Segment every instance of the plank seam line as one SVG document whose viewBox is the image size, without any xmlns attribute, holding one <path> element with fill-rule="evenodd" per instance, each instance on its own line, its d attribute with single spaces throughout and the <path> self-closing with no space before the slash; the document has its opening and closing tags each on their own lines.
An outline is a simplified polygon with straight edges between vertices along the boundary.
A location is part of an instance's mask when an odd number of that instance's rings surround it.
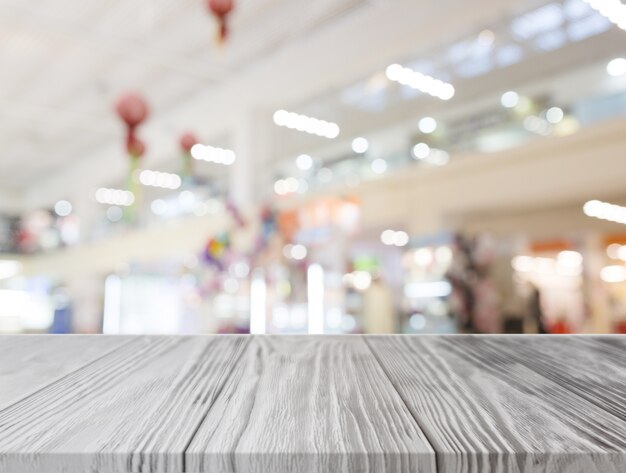
<svg viewBox="0 0 626 473">
<path fill-rule="evenodd" d="M 234 362 L 230 371 L 224 376 L 224 380 L 216 391 L 213 400 L 191 434 L 189 440 L 184 446 L 182 454 L 182 473 L 187 473 L 186 468 L 186 453 L 201 427 L 204 423 L 227 383 L 229 378 L 235 370 L 248 347 L 253 336 L 244 336 L 245 341 L 241 350 Z"/>
<path fill-rule="evenodd" d="M 438 453 L 432 441 L 429 437 L 427 432 L 415 416 L 406 401 L 393 382 L 388 372 L 374 350 L 369 341 L 367 336 L 362 336 L 366 346 L 371 353 L 389 382 L 407 410 L 409 414 L 416 424 L 428 442 L 434 452 L 435 472 L 439 471 Z"/>
<path fill-rule="evenodd" d="M 126 342 L 114 347 L 114 348 L 84 364 L 51 381 L 40 388 L 32 392 L 12 403 L 1 408 L 0 413 L 34 396 L 53 385 L 95 363 L 107 357 L 121 348 L 125 347 L 133 342 L 135 338 L 131 337 Z"/>
</svg>

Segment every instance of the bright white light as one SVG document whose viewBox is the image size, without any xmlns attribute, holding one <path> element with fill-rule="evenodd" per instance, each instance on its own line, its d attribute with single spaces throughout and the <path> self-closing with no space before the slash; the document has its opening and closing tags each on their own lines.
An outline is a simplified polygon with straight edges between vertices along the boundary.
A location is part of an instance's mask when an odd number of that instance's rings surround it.
<svg viewBox="0 0 626 473">
<path fill-rule="evenodd" d="M 291 247 L 290 256 L 295 260 L 303 260 L 306 258 L 307 254 L 307 250 L 305 246 L 300 244 L 296 244 Z"/>
<path fill-rule="evenodd" d="M 298 191 L 299 185 L 299 180 L 294 177 L 289 177 L 284 180 L 286 188 L 288 193 L 293 193 Z"/>
<path fill-rule="evenodd" d="M 288 193 L 287 187 L 285 181 L 282 179 L 280 179 L 275 182 L 274 187 L 274 192 L 278 195 L 284 195 Z"/>
<path fill-rule="evenodd" d="M 421 267 L 426 267 L 432 263 L 434 258 L 433 257 L 433 252 L 428 248 L 419 248 L 414 252 L 413 257 L 415 264 Z"/>
<path fill-rule="evenodd" d="M 558 254 L 557 259 L 557 264 L 567 267 L 578 267 L 582 265 L 583 261 L 583 257 L 579 252 L 566 250 L 567 251 L 562 251 Z"/>
<path fill-rule="evenodd" d="M 529 272 L 533 270 L 534 265 L 534 261 L 532 257 L 528 256 L 515 256 L 512 261 L 512 266 L 516 271 L 521 272 Z"/>
<path fill-rule="evenodd" d="M 608 63 L 606 67 L 607 72 L 610 76 L 617 77 L 626 74 L 626 58 L 615 58 Z"/>
<path fill-rule="evenodd" d="M 324 272 L 322 266 L 318 264 L 312 264 L 308 267 L 307 274 L 307 288 L 308 310 L 308 334 L 320 334 L 324 333 Z"/>
<path fill-rule="evenodd" d="M 293 112 L 288 112 L 284 110 L 279 110 L 274 113 L 273 118 L 275 124 L 279 126 L 304 132 L 331 139 L 335 138 L 340 134 L 340 127 L 335 123 L 326 121 L 304 115 L 297 114 Z"/>
<path fill-rule="evenodd" d="M 409 241 L 409 236 L 406 232 L 402 231 L 398 231 L 394 233 L 393 243 L 395 246 L 402 247 L 407 245 Z"/>
<path fill-rule="evenodd" d="M 425 143 L 420 142 L 422 143 L 418 143 L 413 147 L 412 152 L 414 157 L 421 160 L 427 158 L 430 152 L 430 147 Z"/>
<path fill-rule="evenodd" d="M 59 216 L 64 217 L 69 215 L 72 211 L 72 206 L 70 202 L 66 200 L 61 200 L 57 202 L 56 203 L 54 207 L 55 213 Z"/>
<path fill-rule="evenodd" d="M 388 66 L 386 70 L 386 75 L 388 79 L 394 81 L 398 81 L 400 78 L 403 72 L 403 67 L 399 64 L 393 64 L 389 66 Z"/>
<path fill-rule="evenodd" d="M 371 274 L 366 271 L 354 271 L 352 274 L 352 283 L 355 289 L 360 290 L 358 291 L 363 291 L 369 288 L 371 284 L 372 280 Z"/>
<path fill-rule="evenodd" d="M 455 90 L 452 84 L 446 83 L 440 80 L 413 70 L 407 67 L 404 67 L 398 64 L 392 64 L 386 68 L 386 75 L 388 79 L 410 87 L 442 100 L 449 100 L 454 96 Z"/>
<path fill-rule="evenodd" d="M 371 167 L 372 171 L 377 174 L 383 174 L 387 169 L 387 163 L 384 159 L 380 158 L 378 158 L 373 161 L 372 160 Z"/>
<path fill-rule="evenodd" d="M 626 261 L 626 246 L 619 246 L 616 253 L 617 258 L 622 259 L 620 260 Z"/>
<path fill-rule="evenodd" d="M 617 283 L 626 281 L 626 266 L 613 265 L 611 266 L 607 266 L 601 269 L 600 273 L 600 277 L 604 282 L 611 283 Z"/>
<path fill-rule="evenodd" d="M 22 264 L 20 262 L 12 260 L 0 260 L 0 279 L 7 279 L 16 276 L 20 272 L 22 268 Z"/>
<path fill-rule="evenodd" d="M 300 187 L 300 181 L 293 177 L 287 177 L 289 178 L 277 180 L 274 185 L 274 190 L 277 195 L 284 195 L 297 192 Z"/>
<path fill-rule="evenodd" d="M 394 241 L 395 231 L 390 229 L 389 229 L 382 231 L 380 238 L 381 242 L 386 245 L 393 245 Z"/>
<path fill-rule="evenodd" d="M 300 154 L 296 159 L 296 166 L 301 170 L 310 170 L 313 165 L 313 160 L 310 155 L 304 154 Z"/>
<path fill-rule="evenodd" d="M 596 200 L 592 200 L 584 204 L 583 208 L 583 212 L 588 216 L 617 223 L 626 224 L 626 207 L 625 207 Z"/>
<path fill-rule="evenodd" d="M 95 197 L 97 202 L 104 204 L 122 206 L 129 206 L 133 204 L 135 200 L 135 197 L 132 192 L 126 190 L 103 188 L 101 188 L 96 191 Z"/>
<path fill-rule="evenodd" d="M 561 122 L 564 117 L 564 113 L 562 109 L 558 107 L 550 107 L 546 112 L 546 119 L 549 123 L 554 124 Z"/>
<path fill-rule="evenodd" d="M 380 238 L 381 242 L 386 245 L 390 246 L 394 245 L 400 247 L 407 245 L 409 241 L 409 236 L 406 232 L 402 231 L 396 231 L 389 229 L 382 231 Z"/>
<path fill-rule="evenodd" d="M 253 271 L 250 288 L 250 334 L 262 334 L 266 333 L 266 318 L 267 304 L 266 285 L 264 273 L 260 268 Z"/>
<path fill-rule="evenodd" d="M 151 204 L 151 211 L 156 215 L 160 216 L 164 215 L 167 211 L 168 207 L 167 203 L 164 200 L 160 199 L 155 199 Z"/>
<path fill-rule="evenodd" d="M 199 143 L 195 143 L 192 147 L 190 151 L 193 158 L 197 160 L 203 160 L 205 155 L 205 146 Z"/>
<path fill-rule="evenodd" d="M 405 295 L 409 298 L 428 298 L 445 297 L 451 294 L 452 288 L 449 282 L 445 281 L 435 281 L 433 282 L 416 282 L 405 285 Z"/>
<path fill-rule="evenodd" d="M 369 146 L 369 144 L 368 140 L 362 137 L 358 137 L 352 140 L 352 149 L 355 153 L 359 154 L 363 154 L 364 153 L 368 150 Z"/>
<path fill-rule="evenodd" d="M 620 258 L 619 254 L 622 247 L 622 245 L 615 243 L 608 245 L 607 250 L 606 248 L 607 256 L 610 258 L 615 259 L 619 259 Z"/>
<path fill-rule="evenodd" d="M 501 105 L 506 108 L 513 108 L 517 106 L 520 100 L 518 93 L 512 91 L 508 91 L 503 93 L 501 97 Z"/>
<path fill-rule="evenodd" d="M 447 264 L 451 262 L 453 257 L 452 250 L 446 246 L 442 246 L 435 249 L 435 258 L 437 262 L 443 264 Z"/>
<path fill-rule="evenodd" d="M 224 165 L 232 165 L 236 159 L 236 154 L 231 150 L 198 143 L 191 148 L 191 155 L 194 159 Z"/>
<path fill-rule="evenodd" d="M 622 4 L 620 0 L 583 0 L 587 3 L 595 10 L 605 17 L 614 24 L 623 30 L 626 30 L 626 5 Z"/>
<path fill-rule="evenodd" d="M 182 185 L 182 179 L 177 174 L 148 170 L 142 170 L 139 176 L 140 183 L 146 186 L 176 190 Z"/>
<path fill-rule="evenodd" d="M 418 124 L 419 129 L 422 133 L 429 134 L 435 131 L 437 127 L 437 123 L 435 119 L 431 117 L 423 117 L 419 122 L 419 126 Z"/>
<path fill-rule="evenodd" d="M 121 278 L 116 275 L 109 275 L 105 280 L 104 299 L 103 322 L 103 334 L 119 334 L 121 326 L 121 299 L 122 285 Z"/>
</svg>

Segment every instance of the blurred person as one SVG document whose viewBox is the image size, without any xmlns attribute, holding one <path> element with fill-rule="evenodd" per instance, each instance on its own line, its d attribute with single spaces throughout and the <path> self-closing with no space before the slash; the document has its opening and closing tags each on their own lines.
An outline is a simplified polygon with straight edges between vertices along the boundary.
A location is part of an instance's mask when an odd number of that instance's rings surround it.
<svg viewBox="0 0 626 473">
<path fill-rule="evenodd" d="M 541 299 L 541 292 L 537 286 L 531 283 L 530 284 L 530 293 L 528 303 L 528 308 L 529 314 L 532 320 L 536 326 L 536 333 L 543 334 L 547 334 L 548 331 L 545 325 Z"/>
</svg>

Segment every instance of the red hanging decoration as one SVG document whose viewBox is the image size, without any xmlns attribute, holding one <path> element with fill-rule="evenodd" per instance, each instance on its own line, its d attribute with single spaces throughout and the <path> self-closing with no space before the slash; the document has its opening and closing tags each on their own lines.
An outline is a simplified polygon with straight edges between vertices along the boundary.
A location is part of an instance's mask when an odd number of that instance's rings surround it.
<svg viewBox="0 0 626 473">
<path fill-rule="evenodd" d="M 119 116 L 126 124 L 129 129 L 134 129 L 146 119 L 148 115 L 148 107 L 145 101 L 141 96 L 131 93 L 123 96 L 119 99 L 116 105 L 116 110 Z"/>
<path fill-rule="evenodd" d="M 181 149 L 185 152 L 190 152 L 191 148 L 196 144 L 198 143 L 198 141 L 192 133 L 188 132 L 182 135 L 180 139 L 180 143 Z"/>
<path fill-rule="evenodd" d="M 207 6 L 210 11 L 218 22 L 219 31 L 218 34 L 218 42 L 222 42 L 226 39 L 228 32 L 227 18 L 234 8 L 234 0 L 207 0 Z"/>
<path fill-rule="evenodd" d="M 145 152 L 146 147 L 143 141 L 136 137 L 137 136 L 131 135 L 127 141 L 127 151 L 132 158 L 138 158 L 142 157 Z"/>
<path fill-rule="evenodd" d="M 121 97 L 116 104 L 116 112 L 125 124 L 127 129 L 126 140 L 126 149 L 130 159 L 130 166 L 128 178 L 128 190 L 131 191 L 135 198 L 134 204 L 125 210 L 127 222 L 134 222 L 137 203 L 140 199 L 140 189 L 137 182 L 136 175 L 139 169 L 139 161 L 145 152 L 145 144 L 137 137 L 135 132 L 137 127 L 147 118 L 149 111 L 146 101 L 140 96 L 136 94 L 129 93 Z"/>
<path fill-rule="evenodd" d="M 198 141 L 194 134 L 190 132 L 186 132 L 181 136 L 180 141 L 180 145 L 183 152 L 183 165 L 182 174 L 185 179 L 191 179 L 193 174 L 193 165 L 191 157 L 191 149 Z"/>
</svg>

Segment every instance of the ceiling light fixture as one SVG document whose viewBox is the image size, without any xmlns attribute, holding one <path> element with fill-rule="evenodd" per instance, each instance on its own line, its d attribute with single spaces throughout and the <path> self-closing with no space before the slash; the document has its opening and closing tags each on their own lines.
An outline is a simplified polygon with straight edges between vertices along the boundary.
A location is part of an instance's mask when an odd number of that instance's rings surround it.
<svg viewBox="0 0 626 473">
<path fill-rule="evenodd" d="M 369 143 L 367 139 L 362 137 L 358 137 L 352 140 L 352 149 L 354 153 L 361 154 L 366 153 L 369 147 Z"/>
<path fill-rule="evenodd" d="M 617 77 L 626 74 L 626 58 L 615 58 L 608 63 L 606 67 L 607 72 L 610 76 Z"/>
<path fill-rule="evenodd" d="M 232 165 L 236 159 L 235 151 L 198 143 L 191 148 L 191 154 L 194 159 L 201 160 L 212 163 L 227 165 Z"/>
<path fill-rule="evenodd" d="M 182 185 L 182 179 L 177 174 L 148 170 L 142 170 L 139 175 L 139 179 L 140 183 L 146 186 L 162 188 L 176 190 Z"/>
<path fill-rule="evenodd" d="M 620 0 L 584 0 L 590 7 L 597 11 L 611 22 L 616 25 L 621 29 L 626 31 L 626 5 L 622 4 Z"/>
<path fill-rule="evenodd" d="M 284 127 L 331 139 L 336 138 L 340 132 L 339 126 L 335 123 L 291 112 L 282 109 L 276 111 L 273 116 L 274 123 L 278 126 Z"/>
<path fill-rule="evenodd" d="M 386 75 L 389 80 L 405 85 L 442 100 L 450 100 L 455 94 L 455 88 L 450 84 L 435 78 L 410 69 L 399 64 L 392 64 L 386 68 Z"/>
<path fill-rule="evenodd" d="M 433 133 L 436 130 L 437 126 L 437 122 L 434 118 L 430 117 L 423 117 L 419 122 L 418 127 L 421 132 L 427 134 Z"/>
<path fill-rule="evenodd" d="M 133 193 L 127 190 L 116 189 L 106 188 L 100 188 L 95 192 L 95 197 L 97 202 L 103 204 L 123 206 L 129 206 L 133 204 L 135 200 L 135 197 Z"/>
<path fill-rule="evenodd" d="M 585 203 L 583 207 L 583 211 L 585 215 L 603 220 L 611 221 L 617 223 L 626 224 L 626 207 L 608 203 L 597 200 L 592 200 Z"/>
</svg>

